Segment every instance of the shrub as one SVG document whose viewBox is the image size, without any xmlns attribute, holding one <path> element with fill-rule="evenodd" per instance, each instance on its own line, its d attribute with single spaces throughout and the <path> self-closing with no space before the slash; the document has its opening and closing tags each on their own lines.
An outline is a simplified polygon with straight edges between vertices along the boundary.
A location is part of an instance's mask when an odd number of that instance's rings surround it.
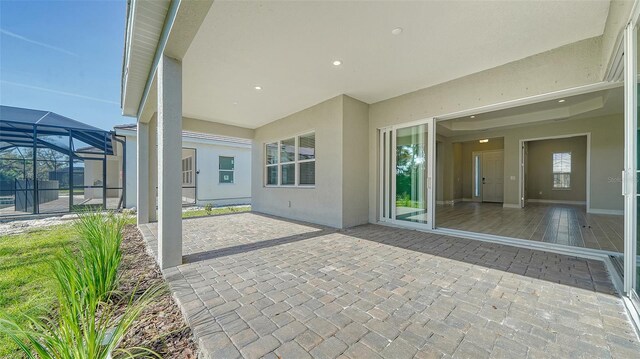
<svg viewBox="0 0 640 359">
<path fill-rule="evenodd" d="M 122 239 L 122 230 L 127 219 L 110 214 L 105 216 L 99 213 L 85 213 L 80 216 L 75 225 L 81 240 L 77 254 L 66 249 L 52 264 L 52 272 L 56 282 L 56 293 L 58 302 L 57 315 L 46 318 L 38 318 L 26 317 L 29 327 L 21 326 L 12 318 L 0 319 L 0 331 L 8 335 L 29 358 L 57 358 L 92 359 L 108 358 L 113 354 L 129 357 L 155 353 L 141 348 L 134 348 L 133 351 L 115 350 L 118 344 L 147 305 L 161 293 L 162 287 L 152 287 L 136 298 L 136 290 L 128 297 L 116 292 L 119 268 L 122 257 L 120 246 Z M 115 309 L 121 300 L 126 300 L 126 310 L 116 313 Z"/>
<path fill-rule="evenodd" d="M 212 209 L 213 211 L 213 207 L 212 203 L 207 203 L 204 208 L 207 214 L 210 215 L 211 215 Z"/>
</svg>

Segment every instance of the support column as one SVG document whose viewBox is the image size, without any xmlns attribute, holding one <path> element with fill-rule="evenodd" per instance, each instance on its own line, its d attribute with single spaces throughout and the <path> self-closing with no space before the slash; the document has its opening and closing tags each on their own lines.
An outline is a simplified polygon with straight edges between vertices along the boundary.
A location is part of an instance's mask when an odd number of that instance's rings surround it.
<svg viewBox="0 0 640 359">
<path fill-rule="evenodd" d="M 164 269 L 182 264 L 182 229 L 181 172 L 182 130 L 182 83 L 181 62 L 163 55 L 158 65 L 158 112 L 157 116 L 158 140 L 158 251 L 159 266 Z"/>
<path fill-rule="evenodd" d="M 138 121 L 137 126 L 137 159 L 136 163 L 137 169 L 137 180 L 136 184 L 137 188 L 137 225 L 145 224 L 149 222 L 149 169 L 148 165 L 149 161 L 149 124 Z"/>
<path fill-rule="evenodd" d="M 149 122 L 149 157 L 148 166 L 149 170 L 148 205 L 149 211 L 148 218 L 149 222 L 153 222 L 157 221 L 158 195 L 158 145 L 157 114 L 154 114 Z"/>
</svg>

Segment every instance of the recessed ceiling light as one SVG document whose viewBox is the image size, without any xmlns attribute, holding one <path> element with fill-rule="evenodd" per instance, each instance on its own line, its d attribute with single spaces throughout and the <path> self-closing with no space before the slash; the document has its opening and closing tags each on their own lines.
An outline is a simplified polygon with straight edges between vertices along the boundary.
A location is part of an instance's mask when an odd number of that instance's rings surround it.
<svg viewBox="0 0 640 359">
<path fill-rule="evenodd" d="M 470 118 L 473 118 L 471 119 L 475 118 L 475 115 L 471 115 Z"/>
<path fill-rule="evenodd" d="M 253 89 L 258 90 L 262 90 L 262 87 L 258 85 L 253 87 L 255 88 Z"/>
<path fill-rule="evenodd" d="M 331 63 L 335 66 L 340 66 L 342 63 L 342 61 L 340 60 L 335 60 Z"/>
<path fill-rule="evenodd" d="M 233 102 L 233 105 L 237 105 L 239 103 L 237 102 Z"/>
<path fill-rule="evenodd" d="M 557 101 L 560 103 L 562 103 L 566 101 L 565 99 L 562 99 Z"/>
<path fill-rule="evenodd" d="M 390 32 L 394 35 L 398 35 L 402 33 L 403 31 L 404 30 L 400 27 L 396 27 L 398 28 L 395 28 Z"/>
</svg>

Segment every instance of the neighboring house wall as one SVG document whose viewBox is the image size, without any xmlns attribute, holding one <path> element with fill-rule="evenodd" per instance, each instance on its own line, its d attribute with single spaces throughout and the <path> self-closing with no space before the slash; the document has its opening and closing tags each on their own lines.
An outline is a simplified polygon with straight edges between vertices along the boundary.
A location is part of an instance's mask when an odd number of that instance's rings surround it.
<svg viewBox="0 0 640 359">
<path fill-rule="evenodd" d="M 196 204 L 203 205 L 210 203 L 214 205 L 251 204 L 251 145 L 247 144 L 224 143 L 220 141 L 213 142 L 205 140 L 183 137 L 182 147 L 196 150 L 195 170 L 196 174 L 197 199 Z M 135 207 L 137 198 L 136 179 L 137 174 L 136 159 L 136 137 L 133 131 L 121 131 L 117 132 L 126 136 L 127 143 L 126 186 L 127 207 Z M 225 156 L 234 157 L 234 183 L 219 183 L 219 156 Z"/>
<path fill-rule="evenodd" d="M 344 95 L 341 95 L 256 129 L 253 150 L 253 209 L 260 212 L 341 228 L 366 223 L 368 207 L 367 194 L 368 173 L 367 158 L 368 153 L 367 126 L 368 105 Z M 311 188 L 269 187 L 265 186 L 265 144 L 306 133 L 315 131 L 316 155 L 315 186 Z"/>
<path fill-rule="evenodd" d="M 369 221 L 377 222 L 379 189 L 378 162 L 379 158 L 378 145 L 378 129 L 385 126 L 400 124 L 455 112 L 551 92 L 595 83 L 601 81 L 602 63 L 602 39 L 598 37 L 581 41 L 494 68 L 483 71 L 441 84 L 386 100 L 370 105 L 369 131 Z M 451 185 L 445 191 L 445 198 L 453 193 Z M 511 191 L 510 183 L 505 183 L 505 187 Z M 506 202 L 514 199 L 505 197 Z M 505 164 L 508 159 L 505 153 Z M 621 137 L 614 141 L 621 141 Z"/>
<path fill-rule="evenodd" d="M 528 199 L 533 200 L 537 199 L 542 200 L 576 202 L 586 202 L 586 183 L 587 173 L 586 169 L 587 157 L 587 137 L 585 136 L 567 138 L 533 141 L 529 142 L 528 147 L 528 183 L 527 187 Z M 553 154 L 558 152 L 571 152 L 571 166 L 570 189 L 553 189 Z"/>
</svg>

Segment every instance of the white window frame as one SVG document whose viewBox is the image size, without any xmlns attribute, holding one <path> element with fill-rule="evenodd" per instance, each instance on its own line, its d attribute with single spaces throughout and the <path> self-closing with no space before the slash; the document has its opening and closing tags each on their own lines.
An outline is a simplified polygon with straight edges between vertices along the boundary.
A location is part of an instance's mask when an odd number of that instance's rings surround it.
<svg viewBox="0 0 640 359">
<path fill-rule="evenodd" d="M 307 135 L 316 134 L 316 130 L 314 130 L 294 135 L 281 138 L 277 140 L 268 141 L 264 142 L 262 147 L 264 152 L 263 161 L 263 169 L 264 173 L 263 180 L 263 186 L 270 188 L 315 188 L 315 174 L 314 177 L 314 184 L 299 184 L 300 168 L 301 163 L 315 162 L 317 157 L 317 147 L 314 147 L 314 159 L 299 160 L 299 138 Z M 281 151 L 282 141 L 294 138 L 294 161 L 281 162 Z M 282 185 L 282 165 L 295 164 L 295 175 L 294 184 Z M 276 144 L 277 152 L 277 162 L 274 164 L 267 164 L 267 145 Z M 277 184 L 267 184 L 269 167 L 275 167 L 277 168 Z"/>
<path fill-rule="evenodd" d="M 225 185 L 231 185 L 235 184 L 235 156 L 231 155 L 218 155 L 218 184 Z M 220 169 L 220 159 L 221 157 L 232 158 L 233 164 L 233 170 L 230 170 Z M 232 176 L 233 180 L 230 182 L 220 182 L 220 173 L 221 171 L 230 172 L 232 172 Z"/>
<path fill-rule="evenodd" d="M 558 152 L 552 152 L 552 190 L 560 190 L 558 191 L 567 190 L 572 190 L 572 169 L 573 171 L 572 159 L 573 159 L 571 151 L 560 151 Z M 569 171 L 557 172 L 555 170 L 553 161 L 557 153 L 561 155 L 568 154 L 569 156 Z M 555 176 L 558 175 L 569 175 L 569 187 L 555 187 Z"/>
</svg>

